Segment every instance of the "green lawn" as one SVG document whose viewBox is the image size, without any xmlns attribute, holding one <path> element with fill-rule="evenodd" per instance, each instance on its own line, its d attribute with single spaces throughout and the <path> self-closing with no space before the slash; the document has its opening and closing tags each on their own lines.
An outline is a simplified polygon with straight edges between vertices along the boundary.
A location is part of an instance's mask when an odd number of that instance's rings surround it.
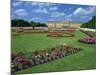
<svg viewBox="0 0 100 75">
<path fill-rule="evenodd" d="M 16 72 L 18 73 L 16 74 L 30 73 L 45 72 L 58 71 L 62 71 L 77 70 L 91 69 L 95 69 L 96 67 L 96 50 L 95 45 L 86 44 L 78 42 L 79 39 L 87 36 L 87 35 L 83 33 L 78 30 L 78 31 L 75 32 L 75 36 L 73 37 L 47 37 L 46 34 L 19 34 L 15 36 L 13 35 L 12 34 L 11 47 L 13 53 L 21 52 L 21 51 L 25 53 L 30 56 L 30 53 L 35 50 L 39 50 L 42 49 L 42 50 L 44 49 L 53 47 L 64 44 L 65 42 L 68 45 L 75 47 L 79 47 L 84 49 L 83 50 L 79 52 L 79 53 L 64 57 L 65 58 L 58 59 L 54 61 L 48 62 L 48 63 L 36 66 L 35 66 L 31 68 Z"/>
</svg>

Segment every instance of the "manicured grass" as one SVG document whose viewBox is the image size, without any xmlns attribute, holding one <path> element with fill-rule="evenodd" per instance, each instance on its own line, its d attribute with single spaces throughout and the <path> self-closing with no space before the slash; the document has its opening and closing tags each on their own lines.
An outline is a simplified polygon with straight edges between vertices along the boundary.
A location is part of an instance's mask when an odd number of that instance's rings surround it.
<svg viewBox="0 0 100 75">
<path fill-rule="evenodd" d="M 30 56 L 31 55 L 30 53 L 35 50 L 45 49 L 53 47 L 64 44 L 65 43 L 70 46 L 83 48 L 83 50 L 79 52 L 79 53 L 64 57 L 65 58 L 58 59 L 54 61 L 48 62 L 48 63 L 36 66 L 35 66 L 31 68 L 16 72 L 17 74 L 30 73 L 44 72 L 65 71 L 73 70 L 94 69 L 96 68 L 96 52 L 95 45 L 87 44 L 82 43 L 78 42 L 79 39 L 87 36 L 87 35 L 83 33 L 78 30 L 78 31 L 75 32 L 75 36 L 73 37 L 47 37 L 47 35 L 45 34 L 40 33 L 42 34 L 37 33 L 39 34 L 18 34 L 17 36 L 13 36 L 12 34 L 12 38 L 11 43 L 12 41 L 11 48 L 13 53 L 21 52 L 21 51 L 25 53 Z"/>
</svg>

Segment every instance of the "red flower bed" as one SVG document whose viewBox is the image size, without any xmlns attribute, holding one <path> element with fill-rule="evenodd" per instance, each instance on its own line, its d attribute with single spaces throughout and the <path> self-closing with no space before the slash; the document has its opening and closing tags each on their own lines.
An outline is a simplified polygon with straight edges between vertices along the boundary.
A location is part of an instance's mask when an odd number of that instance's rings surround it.
<svg viewBox="0 0 100 75">
<path fill-rule="evenodd" d="M 66 31 L 71 32 L 75 32 L 77 30 L 73 29 L 69 29 Z"/>
<path fill-rule="evenodd" d="M 58 30 L 53 30 L 53 32 L 58 32 L 69 33 L 73 33 L 77 30 L 76 29 L 70 28 L 66 29 L 62 30 L 64 29 L 61 30 L 60 29 Z"/>
<path fill-rule="evenodd" d="M 93 38 L 87 37 L 89 38 L 83 38 L 78 41 L 89 44 L 95 44 L 96 42 L 96 38 L 95 37 Z"/>
<path fill-rule="evenodd" d="M 25 54 L 21 52 L 17 54 L 12 54 L 11 58 L 12 56 L 11 60 L 12 64 L 11 65 L 11 71 L 12 73 L 19 70 L 25 69 L 29 67 L 41 64 L 51 61 L 56 59 L 61 58 L 65 56 L 79 52 L 81 49 L 79 48 L 74 48 L 70 46 L 65 45 L 61 45 L 61 46 L 56 47 L 46 50 L 40 50 L 32 52 L 31 57 L 30 58 L 25 55 Z"/>
<path fill-rule="evenodd" d="M 32 62 L 31 59 L 27 58 L 24 53 L 21 52 L 17 54 L 16 55 L 14 54 L 12 54 L 11 58 L 12 56 L 12 61 L 11 61 L 13 66 L 11 67 L 12 71 L 16 71 L 19 70 L 32 66 Z"/>
<path fill-rule="evenodd" d="M 57 32 L 51 32 L 47 34 L 47 36 L 54 37 L 73 37 L 75 35 L 70 33 Z"/>
<path fill-rule="evenodd" d="M 48 36 L 57 37 L 61 36 L 60 37 L 64 35 L 61 33 L 55 32 L 51 32 L 46 35 Z"/>
</svg>

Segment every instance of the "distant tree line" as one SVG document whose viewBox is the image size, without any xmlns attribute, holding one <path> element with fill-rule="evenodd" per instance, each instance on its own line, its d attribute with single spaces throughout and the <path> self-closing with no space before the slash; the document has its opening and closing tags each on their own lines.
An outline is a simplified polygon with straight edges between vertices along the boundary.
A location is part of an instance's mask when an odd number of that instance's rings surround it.
<svg viewBox="0 0 100 75">
<path fill-rule="evenodd" d="M 83 23 L 81 27 L 85 28 L 89 28 L 96 29 L 96 16 L 93 16 L 92 20 L 91 20 L 88 22 L 87 23 Z"/>
<path fill-rule="evenodd" d="M 33 26 L 31 27 L 46 27 L 48 26 L 44 23 L 41 23 L 32 21 L 29 23 Z"/>
<path fill-rule="evenodd" d="M 11 26 L 14 27 L 45 27 L 48 26 L 44 23 L 35 22 L 33 21 L 29 22 L 25 20 L 21 19 L 15 19 L 11 20 Z"/>
</svg>

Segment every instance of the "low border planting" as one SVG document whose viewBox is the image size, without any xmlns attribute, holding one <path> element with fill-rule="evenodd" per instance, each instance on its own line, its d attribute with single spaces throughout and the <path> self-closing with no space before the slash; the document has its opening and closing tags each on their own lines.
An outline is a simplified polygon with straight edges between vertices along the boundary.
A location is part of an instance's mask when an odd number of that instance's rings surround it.
<svg viewBox="0 0 100 75">
<path fill-rule="evenodd" d="M 51 48 L 47 50 L 45 50 L 35 51 L 31 53 L 31 57 L 27 57 L 27 55 L 26 55 L 22 52 L 16 54 L 12 54 L 11 57 L 11 63 L 12 61 L 11 68 L 11 72 L 14 73 L 14 72 L 29 68 L 37 65 L 45 63 L 58 59 L 69 55 L 74 54 L 82 50 L 81 48 L 75 48 L 70 46 L 64 45 L 60 45 L 62 46 L 56 46 L 58 47 Z"/>
<path fill-rule="evenodd" d="M 87 31 L 80 29 L 80 31 L 86 34 L 91 37 L 95 37 L 96 35 L 96 33 L 92 31 Z"/>
</svg>

